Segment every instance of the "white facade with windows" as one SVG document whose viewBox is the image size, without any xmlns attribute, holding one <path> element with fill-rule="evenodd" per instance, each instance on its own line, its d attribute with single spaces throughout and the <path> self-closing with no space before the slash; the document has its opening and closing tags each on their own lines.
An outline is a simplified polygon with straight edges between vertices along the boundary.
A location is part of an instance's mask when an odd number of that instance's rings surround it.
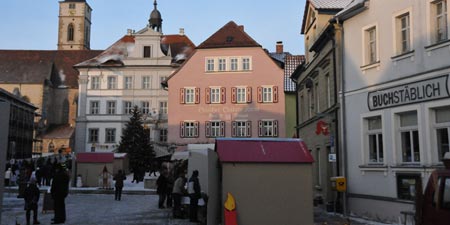
<svg viewBox="0 0 450 225">
<path fill-rule="evenodd" d="M 151 28 L 147 27 L 137 32 L 130 32 L 120 40 L 97 57 L 76 65 L 80 72 L 79 103 L 79 109 L 77 123 L 77 137 L 76 152 L 82 152 L 86 151 L 105 152 L 112 151 L 118 147 L 121 139 L 122 131 L 129 120 L 132 109 L 137 105 L 144 116 L 144 126 L 150 129 L 150 139 L 157 144 L 167 144 L 167 134 L 168 93 L 160 83 L 171 75 L 179 65 L 179 61 L 175 61 L 171 54 L 177 52 L 168 44 L 162 43 L 164 38 L 169 43 L 169 38 Z M 187 89 L 186 102 L 194 101 L 195 90 Z M 193 123 L 186 124 L 186 135 L 195 136 Z M 184 35 L 170 35 L 171 38 L 181 38 L 188 40 Z"/>
<path fill-rule="evenodd" d="M 351 10 L 339 12 L 338 16 L 343 25 L 344 35 L 343 71 L 345 83 L 345 116 L 346 144 L 348 187 L 347 195 L 349 211 L 357 215 L 398 223 L 401 211 L 414 211 L 414 199 L 420 186 L 424 187 L 431 172 L 442 165 L 441 159 L 444 153 L 449 151 L 450 107 L 450 50 L 448 7 L 448 0 L 414 0 L 410 1 L 366 0 L 353 10 L 357 14 L 351 15 Z"/>
</svg>

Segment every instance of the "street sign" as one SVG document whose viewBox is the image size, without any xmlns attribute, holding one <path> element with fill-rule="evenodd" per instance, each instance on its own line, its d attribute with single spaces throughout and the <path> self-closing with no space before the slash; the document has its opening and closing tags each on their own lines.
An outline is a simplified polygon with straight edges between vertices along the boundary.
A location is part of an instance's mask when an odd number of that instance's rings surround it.
<svg viewBox="0 0 450 225">
<path fill-rule="evenodd" d="M 336 162 L 336 154 L 334 153 L 330 153 L 328 156 L 328 161 L 331 162 Z"/>
</svg>

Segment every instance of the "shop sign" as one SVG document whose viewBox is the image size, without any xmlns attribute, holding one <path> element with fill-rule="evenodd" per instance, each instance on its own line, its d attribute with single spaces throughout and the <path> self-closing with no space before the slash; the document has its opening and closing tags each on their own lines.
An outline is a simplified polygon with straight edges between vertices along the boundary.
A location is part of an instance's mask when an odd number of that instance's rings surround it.
<svg viewBox="0 0 450 225">
<path fill-rule="evenodd" d="M 370 111 L 386 108 L 410 104 L 429 101 L 434 100 L 450 97 L 449 89 L 448 84 L 448 75 L 444 75 L 435 78 L 424 80 L 418 82 L 414 82 L 393 87 L 382 89 L 368 93 L 368 106 Z"/>
</svg>

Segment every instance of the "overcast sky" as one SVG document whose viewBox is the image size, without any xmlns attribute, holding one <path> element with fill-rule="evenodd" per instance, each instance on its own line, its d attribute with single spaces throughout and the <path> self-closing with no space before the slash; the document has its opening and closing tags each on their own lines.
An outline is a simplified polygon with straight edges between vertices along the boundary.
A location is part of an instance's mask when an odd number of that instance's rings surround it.
<svg viewBox="0 0 450 225">
<path fill-rule="evenodd" d="M 204 0 L 158 0 L 158 9 L 162 14 L 164 34 L 177 34 L 180 28 L 185 28 L 185 33 L 197 46 L 232 19 L 239 25 L 244 25 L 246 32 L 260 44 L 271 52 L 275 51 L 276 41 L 283 41 L 285 51 L 295 54 L 304 54 L 303 36 L 300 32 L 304 8 L 305 0 L 283 0 L 279 1 L 259 0 L 230 0 L 226 1 Z M 1 23 L 0 49 L 47 50 L 54 50 L 57 46 L 57 36 L 59 5 L 57 0 L 6 0 L 1 3 L 0 12 Z M 93 10 L 91 33 L 91 49 L 106 49 L 125 34 L 128 29 L 140 30 L 147 25 L 150 13 L 153 9 L 153 0 L 86 0 Z"/>
</svg>

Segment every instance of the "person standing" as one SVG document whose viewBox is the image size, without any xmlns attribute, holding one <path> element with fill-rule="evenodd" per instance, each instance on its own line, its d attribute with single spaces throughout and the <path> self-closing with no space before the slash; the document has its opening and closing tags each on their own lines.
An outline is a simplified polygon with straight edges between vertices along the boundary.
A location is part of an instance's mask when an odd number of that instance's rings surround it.
<svg viewBox="0 0 450 225">
<path fill-rule="evenodd" d="M 13 174 L 12 175 L 12 171 L 11 168 L 7 168 L 9 169 L 5 172 L 5 186 L 9 186 L 10 185 L 10 181 Z"/>
<path fill-rule="evenodd" d="M 164 202 L 166 198 L 167 186 L 167 179 L 165 175 L 165 173 L 160 173 L 160 175 L 157 180 L 157 194 L 159 195 L 159 199 L 158 206 L 160 209 L 165 208 L 164 206 Z"/>
<path fill-rule="evenodd" d="M 30 225 L 30 215 L 32 210 L 33 212 L 33 224 L 40 224 L 40 223 L 37 218 L 38 203 L 40 196 L 40 192 L 36 184 L 36 179 L 32 177 L 29 182 L 28 186 L 25 188 L 24 195 L 25 205 L 24 209 L 26 210 L 26 221 L 27 225 Z"/>
<path fill-rule="evenodd" d="M 65 202 L 65 198 L 67 197 L 69 190 L 69 176 L 66 171 L 62 164 L 57 164 L 55 167 L 55 174 L 51 186 L 51 194 L 54 201 L 54 211 L 55 215 L 52 224 L 59 224 L 64 223 L 66 219 Z"/>
<path fill-rule="evenodd" d="M 188 191 L 190 199 L 190 208 L 189 212 L 190 216 L 190 222 L 199 222 L 197 217 L 198 203 L 199 200 L 201 196 L 201 190 L 200 183 L 198 177 L 199 173 L 198 170 L 194 170 L 191 177 L 190 177 L 188 185 Z"/>
<path fill-rule="evenodd" d="M 173 186 L 172 195 L 174 203 L 173 210 L 173 217 L 176 218 L 182 218 L 181 211 L 181 200 L 183 196 L 186 192 L 185 187 L 186 179 L 183 173 L 180 173 L 178 177 L 175 181 Z"/>
<path fill-rule="evenodd" d="M 124 181 L 126 178 L 125 174 L 121 171 L 123 170 L 119 170 L 118 172 L 119 173 L 115 175 L 113 179 L 115 180 L 115 200 L 116 200 L 120 201 L 121 199 L 122 190 L 124 185 Z"/>
</svg>

